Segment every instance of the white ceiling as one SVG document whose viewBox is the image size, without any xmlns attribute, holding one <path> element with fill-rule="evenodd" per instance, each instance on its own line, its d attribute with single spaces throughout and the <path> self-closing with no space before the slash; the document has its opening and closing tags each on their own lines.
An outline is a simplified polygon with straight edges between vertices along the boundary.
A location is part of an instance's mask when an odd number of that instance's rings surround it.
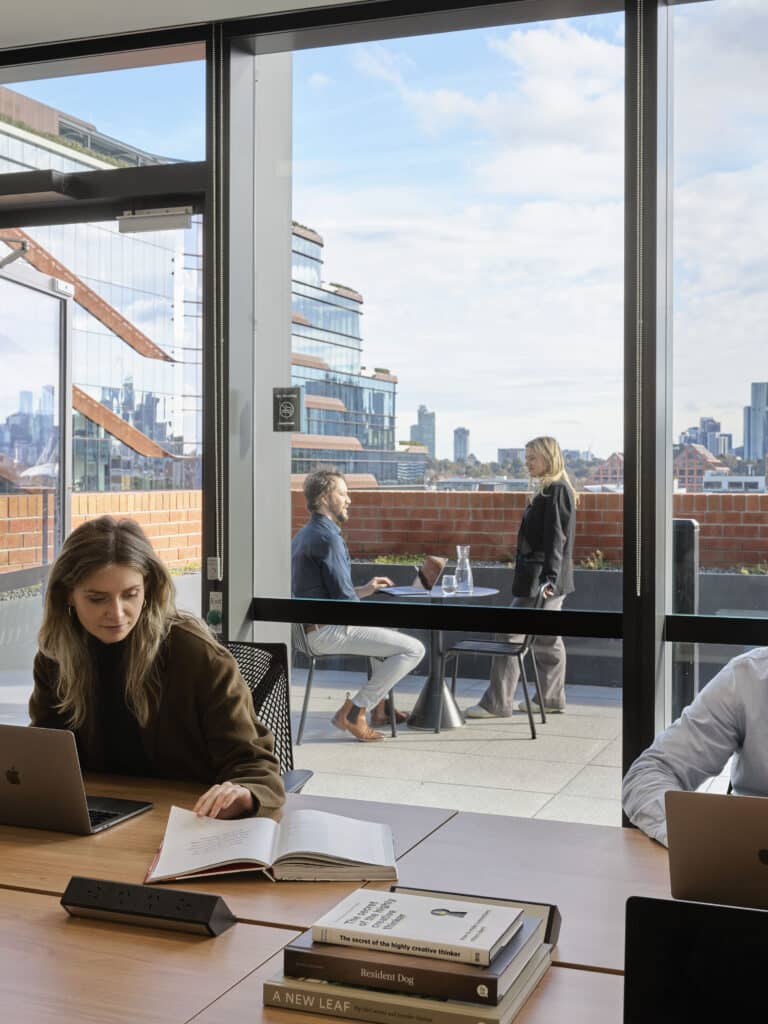
<svg viewBox="0 0 768 1024">
<path fill-rule="evenodd" d="M 114 0 L 68 0 L 64 3 L 53 3 L 49 0 L 0 0 L 0 49 L 4 50 L 36 44 L 108 35 L 259 15 L 329 6 L 339 0 L 215 0 L 133 0 L 129 3 L 119 3 Z"/>
</svg>

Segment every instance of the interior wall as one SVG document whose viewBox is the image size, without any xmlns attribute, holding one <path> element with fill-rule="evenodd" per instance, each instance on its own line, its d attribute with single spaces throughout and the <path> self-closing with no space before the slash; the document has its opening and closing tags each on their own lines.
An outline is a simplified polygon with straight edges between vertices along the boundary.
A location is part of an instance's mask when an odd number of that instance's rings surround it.
<svg viewBox="0 0 768 1024">
<path fill-rule="evenodd" d="M 49 0 L 28 0 L 23 4 L 3 3 L 0 51 L 38 44 L 126 33 L 277 13 L 331 6 L 339 0 L 218 0 L 215 5 L 208 0 L 134 0 L 129 4 L 96 4 L 91 0 L 71 0 L 65 5 L 52 5 Z"/>
<path fill-rule="evenodd" d="M 230 84 L 230 113 L 234 155 L 230 166 L 229 333 L 229 498 L 227 510 L 230 545 L 227 588 L 229 637 L 249 640 L 251 600 L 254 594 L 290 598 L 290 499 L 291 433 L 272 430 L 272 388 L 291 384 L 291 193 L 292 59 L 290 54 L 255 56 L 236 51 L 232 53 Z M 285 641 L 289 631 L 287 625 L 261 623 L 258 639 Z"/>
</svg>

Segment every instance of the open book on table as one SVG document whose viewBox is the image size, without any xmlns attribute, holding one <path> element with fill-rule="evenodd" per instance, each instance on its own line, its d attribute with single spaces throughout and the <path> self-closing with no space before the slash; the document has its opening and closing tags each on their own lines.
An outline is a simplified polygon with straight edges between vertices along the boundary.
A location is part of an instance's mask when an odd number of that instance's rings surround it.
<svg viewBox="0 0 768 1024">
<path fill-rule="evenodd" d="M 145 878 L 146 883 L 237 872 L 260 870 L 275 880 L 397 880 L 392 830 L 385 824 L 360 820 L 307 808 L 288 811 L 279 823 L 267 818 L 250 818 L 227 820 L 199 817 L 191 811 L 172 806 L 162 845 Z"/>
</svg>

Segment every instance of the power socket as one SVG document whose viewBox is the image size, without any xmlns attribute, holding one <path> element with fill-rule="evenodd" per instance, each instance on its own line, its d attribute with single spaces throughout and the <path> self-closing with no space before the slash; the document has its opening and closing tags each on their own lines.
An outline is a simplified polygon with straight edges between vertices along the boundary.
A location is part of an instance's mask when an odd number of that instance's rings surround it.
<svg viewBox="0 0 768 1024">
<path fill-rule="evenodd" d="M 235 923 L 236 919 L 223 899 L 217 895 L 143 885 L 74 876 L 70 879 L 60 904 L 72 915 L 182 931 L 215 937 Z"/>
</svg>

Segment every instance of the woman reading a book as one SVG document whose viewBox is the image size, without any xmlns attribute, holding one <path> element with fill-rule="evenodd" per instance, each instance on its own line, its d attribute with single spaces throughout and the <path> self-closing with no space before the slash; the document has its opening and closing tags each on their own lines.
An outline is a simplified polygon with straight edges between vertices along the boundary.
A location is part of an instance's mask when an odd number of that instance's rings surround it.
<svg viewBox="0 0 768 1024">
<path fill-rule="evenodd" d="M 573 591 L 573 552 L 575 532 L 575 512 L 578 500 L 566 470 L 560 445 L 555 438 L 544 436 L 528 441 L 525 451 L 526 467 L 534 485 L 534 492 L 525 510 L 518 535 L 515 568 L 512 586 L 512 607 L 532 607 L 543 587 L 544 609 L 559 611 L 567 594 Z M 518 658 L 498 656 L 493 658 L 490 683 L 478 704 L 466 709 L 467 718 L 507 717 L 520 708 L 513 700 L 519 677 Z M 565 675 L 566 653 L 562 637 L 537 636 L 535 651 L 546 712 L 557 713 L 565 710 Z M 518 634 L 498 637 L 508 642 L 519 643 L 524 638 Z"/>
<path fill-rule="evenodd" d="M 29 707 L 32 726 L 73 730 L 83 770 L 194 781 L 208 787 L 193 806 L 197 814 L 225 819 L 254 814 L 274 816 L 285 800 L 272 736 L 254 717 L 250 693 L 232 656 L 216 641 L 200 618 L 176 610 L 173 581 L 137 522 L 105 516 L 83 523 L 68 536 L 50 570 L 34 668 L 34 686 Z"/>
</svg>

